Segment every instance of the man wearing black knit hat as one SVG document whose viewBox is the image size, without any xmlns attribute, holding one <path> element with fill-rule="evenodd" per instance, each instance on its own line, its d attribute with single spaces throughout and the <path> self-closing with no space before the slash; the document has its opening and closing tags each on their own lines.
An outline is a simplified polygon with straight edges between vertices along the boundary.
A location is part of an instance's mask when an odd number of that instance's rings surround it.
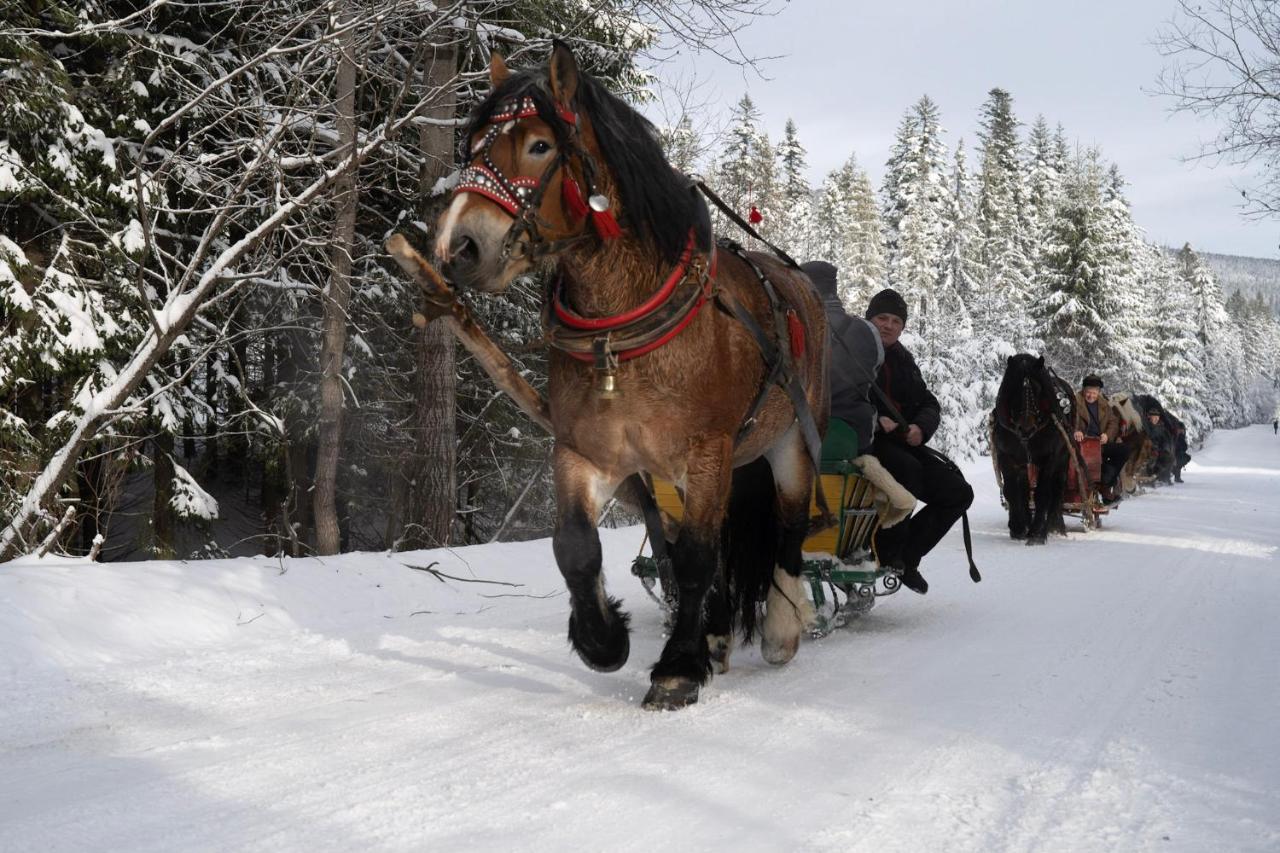
<svg viewBox="0 0 1280 853">
<path fill-rule="evenodd" d="M 886 354 L 876 382 L 884 397 L 877 395 L 878 435 L 871 451 L 898 481 L 926 506 L 907 522 L 892 528 L 893 534 L 879 536 L 877 543 L 882 564 L 897 565 L 902 571 L 903 584 L 920 594 L 926 593 L 929 586 L 919 571 L 919 563 L 972 504 L 973 491 L 960 473 L 923 447 L 940 425 L 941 407 L 935 396 L 930 392 L 910 352 L 899 341 L 908 317 L 906 300 L 894 289 L 883 289 L 871 299 L 865 317 L 877 328 Z"/>
</svg>

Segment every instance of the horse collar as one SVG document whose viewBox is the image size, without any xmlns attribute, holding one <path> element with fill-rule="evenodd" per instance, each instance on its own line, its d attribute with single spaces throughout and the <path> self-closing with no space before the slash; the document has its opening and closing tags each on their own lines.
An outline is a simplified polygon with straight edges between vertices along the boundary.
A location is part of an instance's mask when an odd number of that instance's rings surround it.
<svg viewBox="0 0 1280 853">
<path fill-rule="evenodd" d="M 712 294 L 716 272 L 717 258 L 714 246 L 704 254 L 697 250 L 695 232 L 691 229 L 685 249 L 678 263 L 658 290 L 640 305 L 620 314 L 604 317 L 583 317 L 565 305 L 562 296 L 562 278 L 552 285 L 544 320 L 548 327 L 547 339 L 550 345 L 579 361 L 592 362 L 600 373 L 602 388 L 612 390 L 613 372 L 619 362 L 633 359 L 654 351 L 670 341 L 692 322 Z M 680 285 L 691 280 L 698 286 L 682 290 Z"/>
</svg>

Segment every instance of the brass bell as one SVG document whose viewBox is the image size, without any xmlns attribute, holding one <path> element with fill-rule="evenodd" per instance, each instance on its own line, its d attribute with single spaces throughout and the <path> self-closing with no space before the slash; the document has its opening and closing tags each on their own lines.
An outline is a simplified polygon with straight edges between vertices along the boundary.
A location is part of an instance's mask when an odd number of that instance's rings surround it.
<svg viewBox="0 0 1280 853">
<path fill-rule="evenodd" d="M 598 393 L 601 399 L 610 400 L 618 398 L 621 394 L 617 386 L 616 374 L 611 370 L 602 371 L 599 384 Z"/>
</svg>

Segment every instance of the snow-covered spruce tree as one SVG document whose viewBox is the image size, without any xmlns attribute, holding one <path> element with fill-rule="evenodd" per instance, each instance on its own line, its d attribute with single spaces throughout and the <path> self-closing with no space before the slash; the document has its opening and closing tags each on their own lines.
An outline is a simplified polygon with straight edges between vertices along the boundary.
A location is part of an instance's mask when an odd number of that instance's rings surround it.
<svg viewBox="0 0 1280 853">
<path fill-rule="evenodd" d="M 778 162 L 778 180 L 779 220 L 771 230 L 777 237 L 777 243 L 798 260 L 812 257 L 814 245 L 814 203 L 813 192 L 808 183 L 806 152 L 800 141 L 794 121 L 788 118 L 785 125 L 784 135 L 775 152 Z"/>
<path fill-rule="evenodd" d="M 947 317 L 949 322 L 932 324 L 929 351 L 929 375 L 939 377 L 933 390 L 943 408 L 942 424 L 933 443 L 949 455 L 969 458 L 985 448 L 987 410 L 982 402 L 997 393 L 999 378 L 974 333 L 965 298 L 972 293 L 981 273 L 976 257 L 979 239 L 975 218 L 975 194 L 972 180 L 968 173 L 962 140 L 956 147 L 951 170 L 947 178 L 948 192 L 943 224 L 944 247 L 935 295 L 935 316 Z"/>
<path fill-rule="evenodd" d="M 1265 422 L 1276 417 L 1277 405 L 1280 401 L 1280 374 L 1276 371 L 1280 363 L 1280 321 L 1258 293 L 1253 300 L 1246 299 L 1236 290 L 1227 301 L 1227 311 L 1235 327 L 1235 332 L 1243 345 L 1245 388 L 1245 423 Z"/>
<path fill-rule="evenodd" d="M 1167 261 L 1163 248 L 1142 241 L 1133 250 L 1133 282 L 1131 287 L 1115 294 L 1116 307 L 1113 323 L 1117 348 L 1127 357 L 1127 371 L 1120 372 L 1116 389 L 1138 393 L 1153 389 L 1158 382 L 1158 329 L 1160 322 L 1161 286 Z"/>
<path fill-rule="evenodd" d="M 857 164 L 856 156 L 852 155 L 841 167 L 827 175 L 819 192 L 813 220 L 814 232 L 811 255 L 831 262 L 839 268 L 838 292 L 847 309 L 857 315 L 861 314 L 871 295 L 884 284 L 884 259 L 881 223 L 877 199 L 866 174 Z"/>
<path fill-rule="evenodd" d="M 1182 285 L 1190 297 L 1195 316 L 1198 337 L 1203 351 L 1203 366 L 1205 373 L 1206 396 L 1204 403 L 1213 426 L 1236 427 L 1247 423 L 1245 410 L 1245 393 L 1248 382 L 1244 374 L 1244 354 L 1237 327 L 1227 313 L 1221 290 L 1209 269 L 1188 244 L 1184 244 L 1177 259 Z"/>
<path fill-rule="evenodd" d="M 936 105 L 927 96 L 920 99 L 903 120 L 893 147 L 884 184 L 884 220 L 886 236 L 888 281 L 908 301 L 910 318 L 904 342 L 910 347 L 925 378 L 943 406 L 944 424 L 935 442 L 945 452 L 967 456 L 975 451 L 983 413 L 979 400 L 981 364 L 975 347 L 967 310 L 957 289 L 956 275 L 964 276 L 973 271 L 968 262 L 970 246 L 964 246 L 972 220 L 968 183 L 961 160 L 958 198 L 954 173 L 950 173 Z"/>
<path fill-rule="evenodd" d="M 1160 309 L 1161 321 L 1157 328 L 1158 371 L 1156 384 L 1152 391 L 1166 408 L 1183 421 L 1188 431 L 1188 442 L 1195 444 L 1201 443 L 1213 428 L 1204 401 L 1208 392 L 1204 378 L 1204 350 L 1199 338 L 1195 305 L 1181 278 L 1177 264 L 1165 258 L 1154 286 L 1162 296 Z"/>
<path fill-rule="evenodd" d="M 883 221 L 886 235 L 888 284 L 901 292 L 909 305 L 914 333 L 925 338 L 930 336 L 936 308 L 935 290 L 942 265 L 944 246 L 944 223 L 947 205 L 947 155 L 936 105 L 925 95 L 909 111 L 901 123 L 891 152 L 884 184 Z"/>
<path fill-rule="evenodd" d="M 767 136 L 760 128 L 760 114 L 748 95 L 744 95 L 735 108 L 730 129 L 715 172 L 713 188 L 725 203 L 744 220 L 759 219 L 755 226 L 766 239 L 773 240 L 780 223 L 776 173 L 773 151 Z M 718 234 L 739 235 L 741 230 L 717 210 L 712 212 Z M 742 236 L 741 242 L 750 246 L 755 242 Z"/>
<path fill-rule="evenodd" d="M 1029 132 L 1025 153 L 1026 196 L 1025 219 L 1028 227 L 1026 238 L 1029 259 L 1037 270 L 1042 264 L 1042 257 L 1047 235 L 1055 217 L 1061 198 L 1067 160 L 1060 158 L 1058 142 L 1043 115 L 1037 117 Z"/>
<path fill-rule="evenodd" d="M 1030 315 L 1030 307 L 1035 301 L 1032 259 L 1029 255 L 1027 197 L 1017 122 L 1012 110 L 1012 98 L 1006 90 L 994 88 L 981 108 L 977 214 L 978 226 L 982 239 L 979 257 L 985 276 L 977 297 L 969 306 L 974 315 L 976 333 L 988 342 L 987 349 L 1003 363 L 1005 356 L 1015 351 L 1036 350 L 1038 345 Z"/>
<path fill-rule="evenodd" d="M 1115 219 L 1105 197 L 1107 176 L 1095 152 L 1091 152 L 1072 168 L 1064 189 L 1064 198 L 1046 238 L 1045 265 L 1041 272 L 1043 295 L 1035 314 L 1047 361 L 1068 381 L 1074 383 L 1087 373 L 1096 372 L 1113 382 L 1118 378 L 1114 367 L 1122 358 L 1115 345 L 1116 332 L 1113 326 L 1116 290 L 1122 290 L 1129 281 L 1128 248 L 1115 230 Z"/>
</svg>

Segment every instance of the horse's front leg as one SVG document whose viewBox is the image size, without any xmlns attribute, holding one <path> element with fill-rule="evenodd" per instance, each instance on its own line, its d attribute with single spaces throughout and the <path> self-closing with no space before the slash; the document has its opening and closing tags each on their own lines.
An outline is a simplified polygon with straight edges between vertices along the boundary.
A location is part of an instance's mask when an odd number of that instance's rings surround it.
<svg viewBox="0 0 1280 853">
<path fill-rule="evenodd" d="M 621 610 L 620 602 L 606 594 L 602 572 L 602 553 L 596 522 L 603 504 L 613 492 L 614 486 L 597 467 L 576 452 L 557 444 L 553 456 L 557 518 L 553 541 L 553 553 L 570 595 L 571 609 L 568 628 L 569 639 L 574 650 L 590 668 L 607 672 L 617 670 L 626 662 L 629 654 L 628 615 Z"/>
<path fill-rule="evenodd" d="M 1035 491 L 1035 512 L 1029 528 L 1026 543 L 1028 545 L 1041 545 L 1046 544 L 1052 511 L 1056 503 L 1060 508 L 1062 488 L 1065 484 L 1065 478 L 1055 470 L 1048 470 L 1049 466 L 1043 466 L 1037 480 Z"/>
<path fill-rule="evenodd" d="M 643 707 L 652 710 L 674 710 L 695 703 L 701 686 L 710 676 L 710 662 L 703 615 L 704 602 L 717 570 L 720 556 L 720 537 L 727 504 L 732 471 L 732 440 L 725 435 L 693 442 L 687 462 L 684 501 L 684 514 L 677 540 L 672 550 L 672 564 L 678 590 L 676 615 L 669 638 L 651 674 L 651 687 L 643 701 Z"/>
<path fill-rule="evenodd" d="M 813 622 L 814 614 L 802 577 L 802 546 L 807 534 L 809 510 L 814 490 L 814 471 L 798 424 L 794 424 L 767 455 L 773 474 L 777 498 L 777 516 L 779 523 L 779 541 L 773 580 L 767 596 L 761 648 L 764 659 L 771 664 L 780 665 L 789 662 L 797 652 L 803 631 Z"/>
<path fill-rule="evenodd" d="M 1011 539 L 1021 540 L 1026 538 L 1030 520 L 1029 499 L 1030 491 L 1027 465 L 1002 465 L 1003 492 L 1009 515 L 1009 527 Z"/>
</svg>

